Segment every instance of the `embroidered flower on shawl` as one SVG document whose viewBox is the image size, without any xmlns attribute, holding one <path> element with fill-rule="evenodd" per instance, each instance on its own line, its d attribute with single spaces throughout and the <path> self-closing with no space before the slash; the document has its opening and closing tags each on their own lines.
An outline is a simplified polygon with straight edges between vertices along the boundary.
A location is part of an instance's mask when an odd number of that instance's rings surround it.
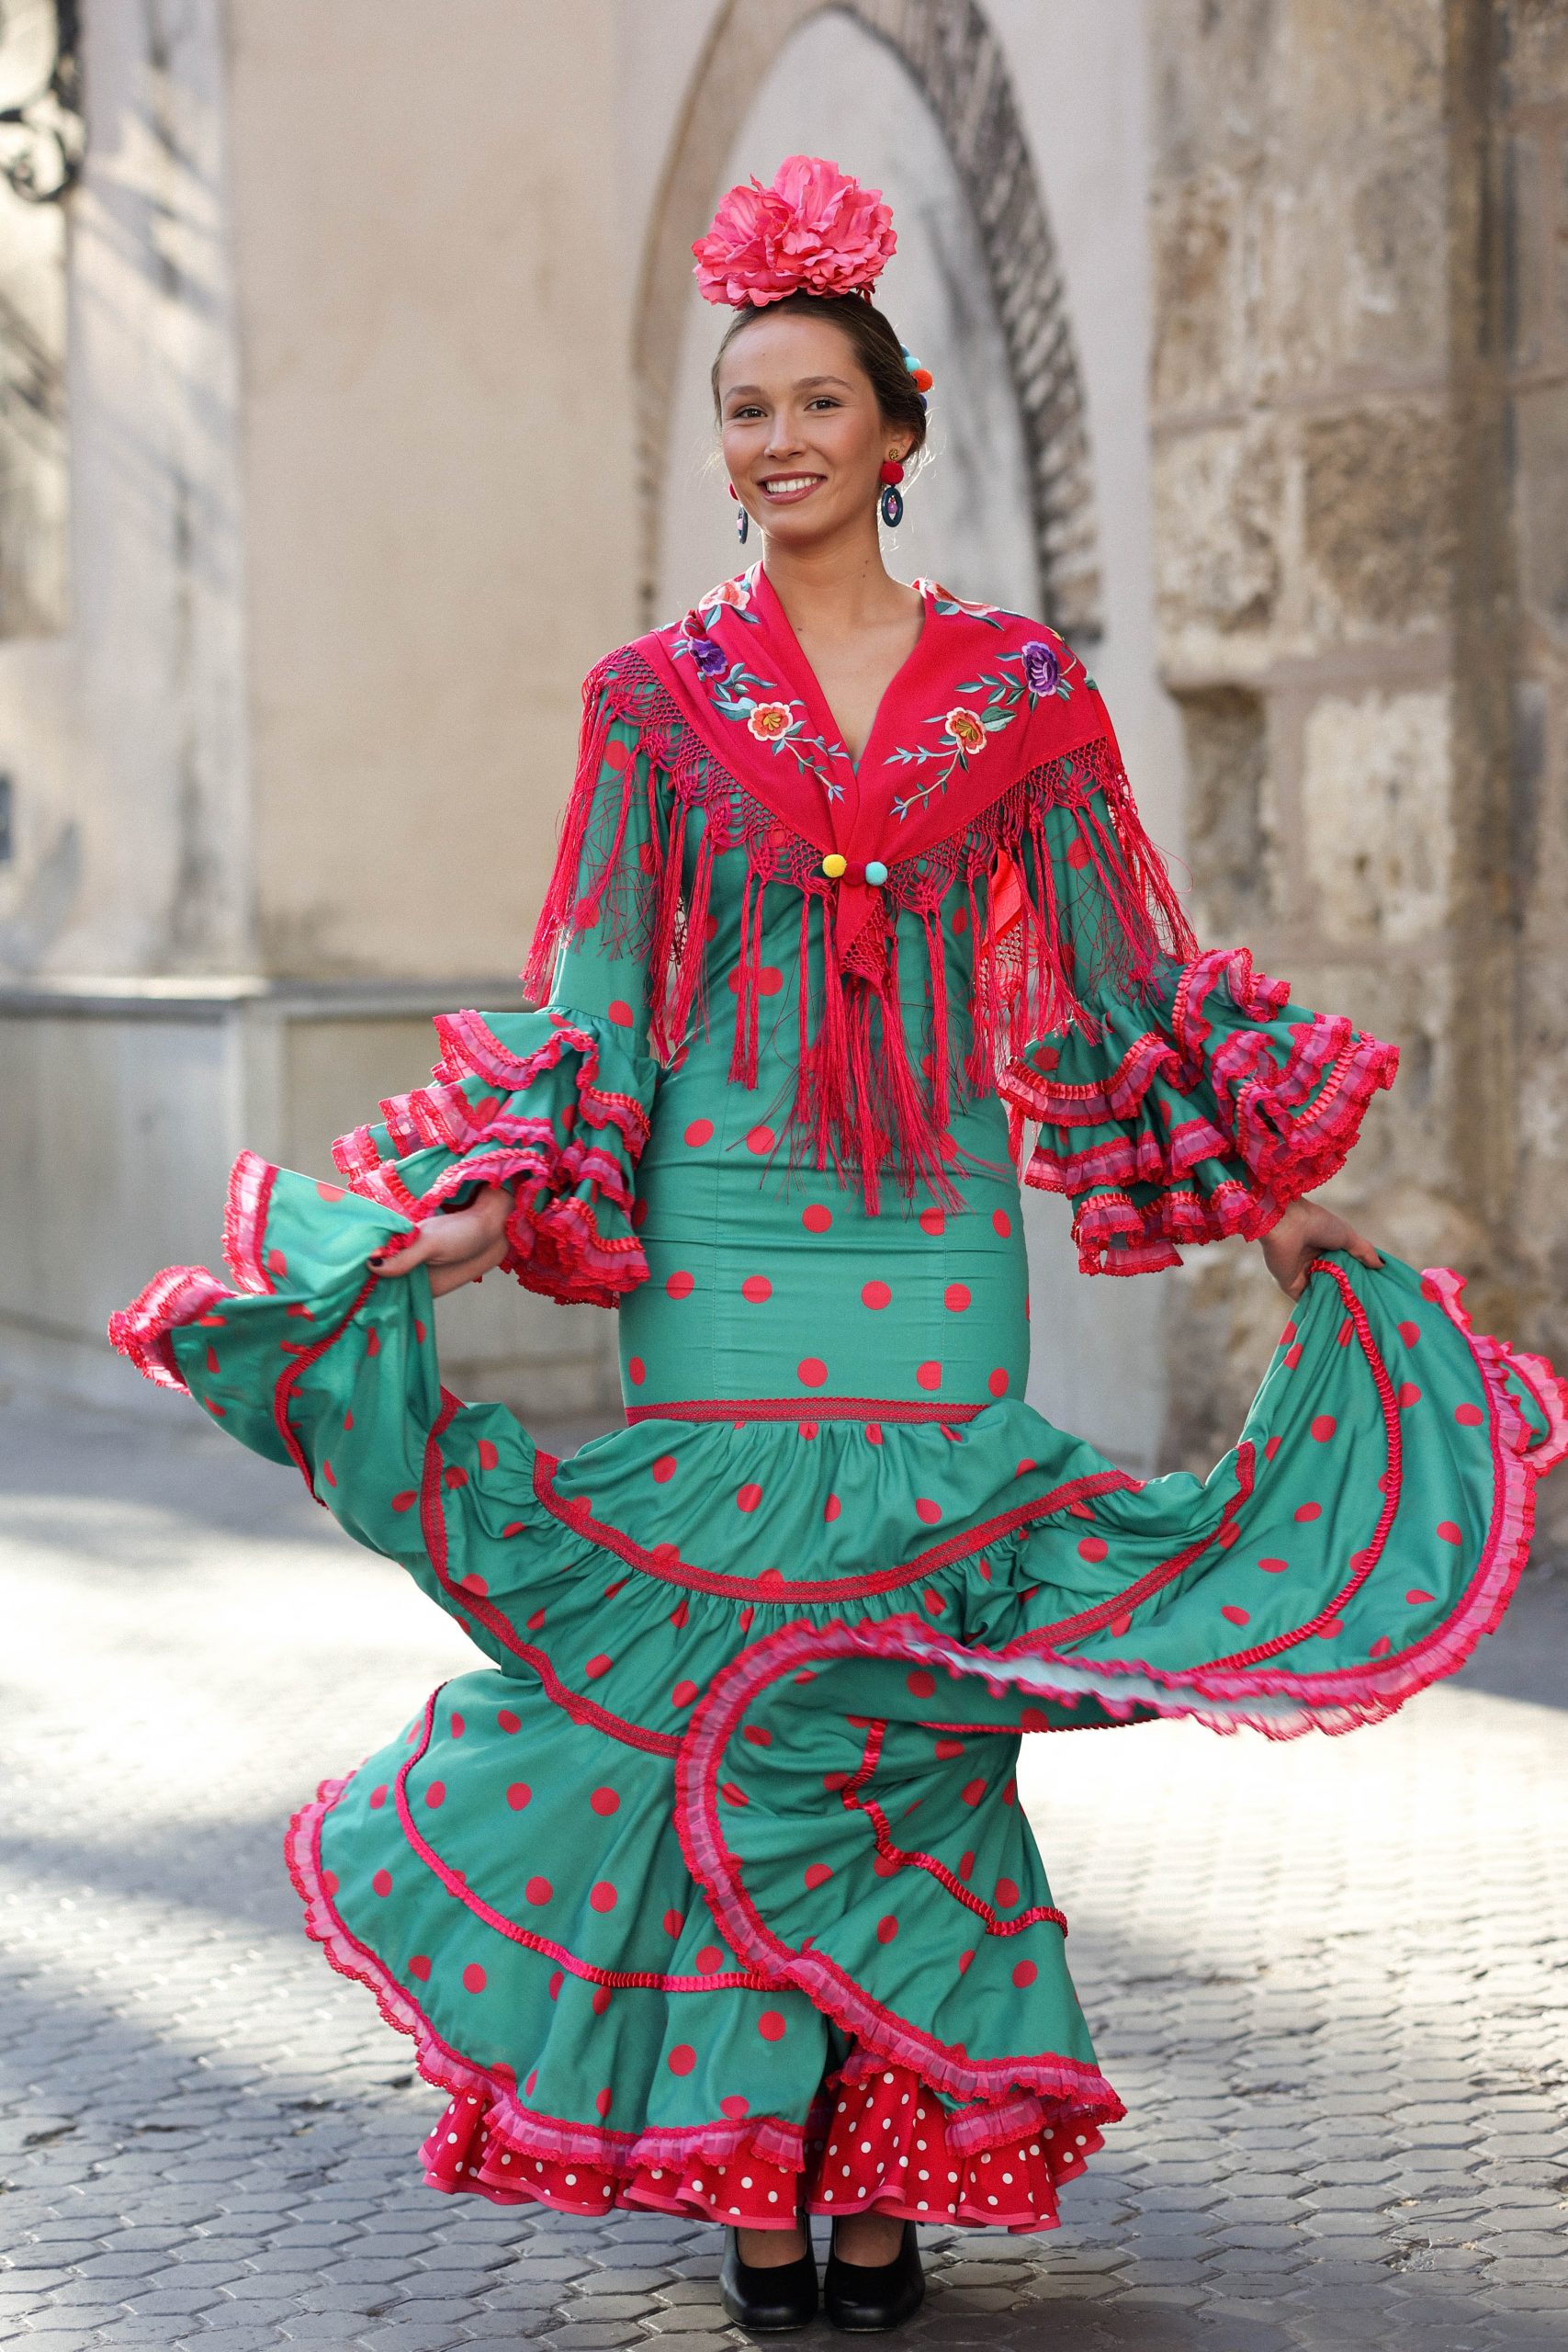
<svg viewBox="0 0 1568 2352">
<path fill-rule="evenodd" d="M 693 245 L 699 289 L 706 300 L 736 307 L 765 305 L 802 289 L 828 297 L 871 289 L 896 249 L 891 211 L 877 190 L 864 188 L 829 160 L 795 155 L 786 158 L 766 189 L 756 178 L 732 187 L 721 201 L 709 232 Z"/>
<path fill-rule="evenodd" d="M 963 616 L 984 620 L 987 626 L 999 629 L 1002 626 L 1002 616 L 999 608 L 974 600 L 964 599 L 944 589 L 937 582 L 918 576 L 912 583 L 920 594 L 930 595 L 935 614 L 944 617 Z"/>
<path fill-rule="evenodd" d="M 784 735 L 794 723 L 789 705 L 780 702 L 757 705 L 751 711 L 747 722 L 750 734 L 763 741 L 773 741 Z"/>
<path fill-rule="evenodd" d="M 987 739 L 985 727 L 981 719 L 974 711 L 958 706 L 947 713 L 943 730 L 965 755 L 973 755 L 985 748 Z"/>
<path fill-rule="evenodd" d="M 728 666 L 728 657 L 720 645 L 712 638 L 705 634 L 692 637 L 689 640 L 694 661 L 699 674 L 705 679 L 722 675 Z"/>
<path fill-rule="evenodd" d="M 1055 692 L 1061 674 L 1061 662 L 1054 649 L 1043 641 L 1036 639 L 1027 642 L 1021 650 L 1024 679 L 1030 694 L 1037 697 Z"/>
</svg>

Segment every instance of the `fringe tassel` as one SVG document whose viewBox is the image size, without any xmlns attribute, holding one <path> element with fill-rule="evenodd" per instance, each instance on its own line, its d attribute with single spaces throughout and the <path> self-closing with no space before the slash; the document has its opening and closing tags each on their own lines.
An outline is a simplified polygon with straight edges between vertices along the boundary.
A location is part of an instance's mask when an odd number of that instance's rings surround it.
<svg viewBox="0 0 1568 2352">
<path fill-rule="evenodd" d="M 613 697 L 605 690 L 608 663 L 600 663 L 583 683 L 584 718 L 573 786 L 563 818 L 555 863 L 522 975 L 526 1001 L 541 1005 L 549 1000 L 558 948 L 570 931 L 595 921 L 613 867 L 608 858 L 603 862 L 585 904 L 589 910 L 579 926 L 578 878 L 604 768 L 610 730 L 618 715 Z M 628 759 L 621 773 L 621 805 L 615 832 L 617 844 L 624 834 L 626 799 L 635 763 Z"/>
<path fill-rule="evenodd" d="M 939 1135 L 947 1129 L 951 1120 L 949 1004 L 941 905 L 922 915 L 927 956 L 931 1020 L 931 1121 Z"/>
<path fill-rule="evenodd" d="M 954 1099 L 976 1100 L 1031 1042 L 1066 1027 L 1097 1030 L 1086 1003 L 1098 985 L 1141 988 L 1163 956 L 1190 962 L 1199 952 L 1161 858 L 1145 832 L 1109 741 L 1023 776 L 955 851 L 944 899 L 963 888 L 973 954 L 968 1044 L 955 1068 L 941 904 L 915 907 L 925 936 L 931 1047 L 921 1085 L 899 1003 L 895 910 L 882 935 L 870 926 L 857 941 L 858 961 L 843 969 L 835 947 L 830 894 L 803 892 L 796 1069 L 790 1125 L 791 1164 L 860 1168 L 867 1210 L 875 1214 L 888 1154 L 896 1152 L 898 1190 L 908 1197 L 921 1182 L 948 1206 L 961 1198 L 942 1159 Z M 707 1007 L 708 933 L 715 854 L 739 844 L 735 779 L 716 764 L 623 650 L 589 675 L 580 757 L 548 887 L 522 978 L 530 1002 L 548 1001 L 563 942 L 595 925 L 618 947 L 634 934 L 649 963 L 651 1049 L 667 1065 Z M 752 1090 L 758 1085 L 764 889 L 780 872 L 777 828 L 753 835 L 748 820 L 729 1079 Z M 1076 957 L 1064 923 L 1044 812 L 1065 805 L 1105 899 L 1102 930 Z M 622 870 L 638 749 L 645 759 L 649 838 L 635 873 Z M 820 1006 L 813 1036 L 810 948 L 812 902 L 821 907 Z M 640 729 L 639 747 L 609 740 L 621 720 Z M 685 875 L 694 811 L 702 819 L 689 880 Z M 1009 1147 L 1019 1157 L 1022 1130 L 1011 1122 Z M 782 871 L 799 881 L 786 851 Z"/>
<path fill-rule="evenodd" d="M 759 1004 L 765 876 L 749 863 L 742 888 L 739 953 L 734 977 L 737 997 L 734 1039 L 728 1074 L 730 1080 L 754 1089 L 758 1077 Z"/>
</svg>

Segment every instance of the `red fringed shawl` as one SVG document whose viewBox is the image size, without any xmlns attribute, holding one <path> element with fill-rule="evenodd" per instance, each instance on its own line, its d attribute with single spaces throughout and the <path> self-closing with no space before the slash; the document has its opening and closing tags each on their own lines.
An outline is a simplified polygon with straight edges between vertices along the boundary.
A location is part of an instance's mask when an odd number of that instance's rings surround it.
<svg viewBox="0 0 1568 2352">
<path fill-rule="evenodd" d="M 1070 649 L 1043 626 L 916 582 L 927 607 L 920 639 L 885 694 L 859 766 L 852 759 L 761 565 L 715 589 L 681 621 L 612 652 L 588 676 L 579 766 L 553 875 L 522 978 L 530 1002 L 546 1001 L 562 939 L 603 923 L 646 940 L 651 992 L 650 1047 L 666 1064 L 678 1050 L 700 995 L 714 859 L 734 850 L 745 857 L 731 1080 L 756 1086 L 763 893 L 782 889 L 799 897 L 799 1053 L 789 1133 L 792 1159 L 858 1171 L 872 1211 L 886 1162 L 906 1195 L 920 1182 L 949 1206 L 959 1199 L 944 1167 L 953 1087 L 971 1099 L 989 1088 L 1032 1040 L 1073 1026 L 1098 1034 L 1088 999 L 1101 985 L 1136 992 L 1162 958 L 1198 952 L 1160 856 L 1141 829 L 1102 699 Z M 1071 865 L 1094 867 L 1109 910 L 1088 969 L 1061 921 L 1045 814 L 1069 813 Z M 976 952 L 968 1047 L 953 1070 L 941 909 L 954 888 L 964 893 Z M 637 763 L 624 757 L 619 797 L 604 787 L 623 746 L 609 740 L 616 721 L 635 725 L 648 760 L 652 871 L 628 893 L 620 861 Z M 923 1071 L 899 1013 L 900 916 L 914 916 L 924 937 L 932 1049 Z M 703 818 L 689 875 L 685 834 L 694 810 Z M 811 933 L 819 930 L 821 986 L 811 989 Z"/>
</svg>

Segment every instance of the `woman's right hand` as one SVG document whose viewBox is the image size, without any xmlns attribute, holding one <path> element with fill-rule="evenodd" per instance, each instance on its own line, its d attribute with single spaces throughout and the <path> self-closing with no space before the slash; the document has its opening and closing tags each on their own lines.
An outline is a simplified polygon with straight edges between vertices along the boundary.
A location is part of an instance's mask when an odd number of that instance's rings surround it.
<svg viewBox="0 0 1568 2352">
<path fill-rule="evenodd" d="M 379 1251 L 367 1261 L 371 1272 L 387 1277 L 402 1277 L 422 1264 L 428 1268 L 433 1296 L 438 1297 L 466 1283 L 479 1280 L 503 1261 L 508 1250 L 505 1228 L 513 1205 L 512 1193 L 505 1187 L 487 1186 L 467 1209 L 436 1213 L 420 1221 L 412 1240 L 396 1252 Z"/>
</svg>

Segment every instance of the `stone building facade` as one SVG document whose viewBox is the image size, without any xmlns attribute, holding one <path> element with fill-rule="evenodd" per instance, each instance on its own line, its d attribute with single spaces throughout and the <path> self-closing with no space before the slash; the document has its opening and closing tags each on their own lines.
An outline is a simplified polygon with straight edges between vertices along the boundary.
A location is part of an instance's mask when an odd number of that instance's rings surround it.
<svg viewBox="0 0 1568 2352">
<path fill-rule="evenodd" d="M 1156 281 L 1152 360 L 1160 670 L 1183 719 L 1193 902 L 1205 936 L 1245 940 L 1310 1003 L 1343 1010 L 1402 1047 L 1402 1076 L 1330 1197 L 1408 1258 L 1469 1269 L 1472 1312 L 1563 1357 L 1568 1349 L 1568 835 L 1564 827 L 1568 591 L 1568 10 L 1557 0 L 1156 0 L 1151 187 Z M 1279 1306 L 1256 1254 L 1237 1245 L 1200 1254 L 1175 1282 L 1167 1348 L 1204 1376 L 1173 1385 L 1168 1457 L 1205 1464 L 1234 1424 Z"/>
<path fill-rule="evenodd" d="M 242 1143 L 319 1170 L 331 1136 L 428 1067 L 426 1014 L 456 1001 L 511 1003 L 570 765 L 579 677 L 602 648 L 689 598 L 734 560 L 728 506 L 710 478 L 703 384 L 716 324 L 691 290 L 687 248 L 727 180 L 810 144 L 886 187 L 901 224 L 888 307 L 937 377 L 936 463 L 911 498 L 900 562 L 1043 609 L 1095 657 L 1152 830 L 1188 861 L 1199 929 L 1403 1046 L 1404 1071 L 1334 1194 L 1405 1255 L 1469 1267 L 1480 1316 L 1568 1355 L 1564 939 L 1568 616 L 1568 0 L 457 0 L 436 18 L 410 0 L 87 0 L 79 12 L 85 159 L 65 204 L 0 218 L 0 393 L 41 367 L 51 397 L 26 448 L 0 407 L 0 769 L 12 784 L 0 899 L 0 1374 L 156 1408 L 101 1344 L 103 1318 L 156 1262 L 209 1256 L 223 1169 Z M 1209 1462 L 1232 1434 L 1280 1317 L 1255 1253 L 1230 1246 L 1136 1283 L 1079 1281 L 1057 1202 L 1030 1196 L 1037 1405 L 1137 1466 Z M 451 1372 L 535 1414 L 614 1409 L 610 1323 L 491 1286 L 442 1311 Z"/>
</svg>

